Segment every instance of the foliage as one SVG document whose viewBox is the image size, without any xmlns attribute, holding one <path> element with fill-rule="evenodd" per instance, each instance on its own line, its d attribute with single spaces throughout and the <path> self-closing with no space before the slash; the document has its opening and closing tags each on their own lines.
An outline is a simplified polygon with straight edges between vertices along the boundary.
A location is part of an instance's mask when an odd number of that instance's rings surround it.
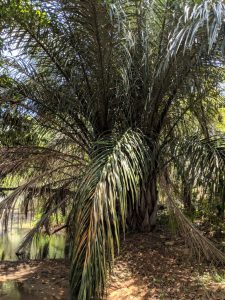
<svg viewBox="0 0 225 300">
<path fill-rule="evenodd" d="M 1 108 L 1 150 L 0 167 L 2 180 L 18 176 L 19 184 L 0 204 L 1 213 L 6 224 L 18 200 L 25 213 L 30 209 L 42 211 L 39 221 L 25 239 L 20 248 L 26 247 L 43 226 L 50 228 L 53 215 L 60 211 L 67 219 L 68 237 L 70 241 L 71 273 L 71 299 L 86 299 L 99 298 L 103 295 L 106 277 L 114 257 L 114 247 L 119 245 L 119 232 L 124 232 L 134 224 L 136 229 L 154 229 L 159 193 L 168 189 L 167 184 L 173 189 L 173 197 L 169 197 L 169 207 L 175 198 L 185 201 L 181 191 L 195 189 L 200 202 L 202 191 L 209 192 L 212 199 L 216 193 L 222 193 L 221 184 L 224 177 L 224 136 L 215 131 L 215 119 L 224 104 L 220 84 L 224 78 L 223 65 L 224 39 L 224 1 L 172 1 L 168 0 L 146 1 L 107 0 L 67 1 L 62 0 L 48 1 L 10 1 L 2 0 L 0 6 L 0 26 L 3 38 L 3 50 L 1 60 L 0 94 Z M 195 230 L 194 243 L 195 250 L 209 258 L 214 254 L 218 260 L 224 261 L 223 255 L 204 237 Z M 191 225 L 178 207 L 172 205 L 176 216 L 189 239 L 193 238 Z"/>
</svg>

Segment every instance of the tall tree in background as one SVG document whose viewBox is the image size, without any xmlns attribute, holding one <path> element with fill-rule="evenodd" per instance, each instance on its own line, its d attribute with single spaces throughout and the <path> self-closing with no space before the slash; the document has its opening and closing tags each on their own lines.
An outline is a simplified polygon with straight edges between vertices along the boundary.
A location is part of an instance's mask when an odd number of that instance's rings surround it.
<svg viewBox="0 0 225 300">
<path fill-rule="evenodd" d="M 219 107 L 223 105 L 218 84 L 223 80 L 221 48 L 224 53 L 224 26 L 223 21 L 225 9 L 223 1 L 172 1 L 168 0 L 150 1 L 128 1 L 124 0 L 106 1 L 89 0 L 85 1 L 2 1 L 0 6 L 2 35 L 5 49 L 2 56 L 0 86 L 2 109 L 2 116 L 16 113 L 22 123 L 29 119 L 31 132 L 40 139 L 32 139 L 28 144 L 22 139 L 21 145 L 1 143 L 1 174 L 3 179 L 16 174 L 23 174 L 18 187 L 0 203 L 0 207 L 5 220 L 14 207 L 19 195 L 25 195 L 21 205 L 26 210 L 37 201 L 43 208 L 43 216 L 20 247 L 25 247 L 40 228 L 49 221 L 50 215 L 61 209 L 68 215 L 67 227 L 70 239 L 71 277 L 71 299 L 85 299 L 100 298 L 103 294 L 107 271 L 114 256 L 114 247 L 119 245 L 119 233 L 127 228 L 145 231 L 151 230 L 155 227 L 159 190 L 174 188 L 172 176 L 177 176 L 186 189 L 198 185 L 214 189 L 224 175 L 224 143 L 222 138 L 213 136 L 212 121 Z M 223 259 L 222 255 L 187 222 L 169 195 L 169 201 L 188 237 L 196 233 L 195 242 L 207 258 Z M 14 51 L 14 56 L 9 56 L 10 48 Z M 3 127 L 6 121 L 2 118 Z M 191 234 L 186 231 L 191 228 Z"/>
</svg>

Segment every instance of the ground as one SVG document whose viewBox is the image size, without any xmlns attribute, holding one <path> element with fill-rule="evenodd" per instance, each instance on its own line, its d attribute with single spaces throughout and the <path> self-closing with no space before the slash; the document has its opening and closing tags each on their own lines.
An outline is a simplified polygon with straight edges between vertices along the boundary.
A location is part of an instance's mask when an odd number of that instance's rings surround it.
<svg viewBox="0 0 225 300">
<path fill-rule="evenodd" d="M 107 285 L 107 294 L 104 300 L 129 300 L 133 299 L 140 300 L 154 300 L 158 299 L 173 300 L 198 300 L 217 300 L 225 300 L 225 281 L 221 275 L 222 269 L 215 269 L 214 267 L 204 263 L 199 265 L 189 257 L 189 252 L 182 240 L 168 235 L 161 235 L 158 233 L 150 233 L 148 234 L 136 234 L 128 235 L 122 245 L 120 255 L 116 260 L 114 270 Z M 33 296 L 29 299 L 35 300 L 49 299 L 67 299 L 68 291 L 68 280 L 69 266 L 62 260 L 50 261 L 10 262 L 2 262 L 0 266 L 0 281 L 3 285 L 12 282 L 19 288 L 21 295 L 32 293 L 32 295 L 40 295 L 36 298 Z M 7 291 L 2 290 L 2 296 L 0 293 L 0 299 L 15 300 L 11 297 L 7 296 Z M 24 297 L 15 299 L 28 299 Z"/>
</svg>

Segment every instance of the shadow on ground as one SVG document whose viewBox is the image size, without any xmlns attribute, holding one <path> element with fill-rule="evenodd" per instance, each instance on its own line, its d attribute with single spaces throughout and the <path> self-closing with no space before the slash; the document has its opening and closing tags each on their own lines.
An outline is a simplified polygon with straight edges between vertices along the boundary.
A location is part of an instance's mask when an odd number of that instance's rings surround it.
<svg viewBox="0 0 225 300">
<path fill-rule="evenodd" d="M 203 264 L 199 266 L 189 259 L 189 252 L 181 239 L 175 239 L 171 236 L 157 233 L 137 234 L 127 235 L 126 239 L 122 244 L 120 255 L 116 260 L 114 269 L 107 286 L 107 294 L 104 300 L 155 300 L 159 299 L 168 300 L 225 300 L 225 280 L 221 277 L 216 278 L 212 276 L 213 267 Z M 0 262 L 0 300 L 45 300 L 58 299 L 63 300 L 68 299 L 68 286 L 69 266 L 62 260 L 47 260 L 43 261 L 15 262 Z"/>
<path fill-rule="evenodd" d="M 190 260 L 189 252 L 180 238 L 175 240 L 170 236 L 164 236 L 157 233 L 149 234 L 134 234 L 127 236 L 126 240 L 123 244 L 120 255 L 116 261 L 115 267 L 108 286 L 107 300 L 119 299 L 124 300 L 136 299 L 149 300 L 161 299 L 170 300 L 195 300 L 200 299 L 202 300 L 225 299 L 225 281 L 219 283 L 211 281 L 206 284 L 203 279 L 209 274 L 213 268 L 203 264 L 199 265 Z"/>
<path fill-rule="evenodd" d="M 62 260 L 47 260 L 43 261 L 14 262 L 11 261 L 2 262 L 0 266 L 0 300 L 29 300 L 62 299 L 60 300 L 68 299 L 68 273 L 69 267 L 64 264 L 66 263 Z"/>
</svg>

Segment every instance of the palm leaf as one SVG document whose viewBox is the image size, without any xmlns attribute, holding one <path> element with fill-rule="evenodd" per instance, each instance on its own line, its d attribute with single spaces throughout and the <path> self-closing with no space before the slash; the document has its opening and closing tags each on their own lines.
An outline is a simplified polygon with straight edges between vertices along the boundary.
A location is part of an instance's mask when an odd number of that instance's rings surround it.
<svg viewBox="0 0 225 300">
<path fill-rule="evenodd" d="M 219 250 L 208 238 L 204 236 L 202 232 L 196 228 L 188 218 L 187 218 L 179 207 L 179 203 L 175 192 L 174 194 L 173 185 L 167 173 L 166 177 L 162 178 L 161 184 L 166 194 L 166 200 L 168 204 L 168 207 L 178 224 L 178 229 L 181 235 L 184 239 L 191 250 L 193 256 L 197 257 L 200 261 L 203 259 L 215 264 L 225 264 L 225 257 L 224 253 Z"/>
<path fill-rule="evenodd" d="M 114 248 L 116 244 L 119 248 L 119 241 L 120 225 L 125 232 L 127 209 L 127 202 L 129 198 L 134 204 L 138 199 L 141 184 L 145 179 L 148 168 L 147 149 L 142 137 L 140 134 L 129 130 L 116 142 L 108 140 L 99 142 L 96 146 L 98 150 L 93 154 L 93 161 L 88 172 L 78 190 L 76 198 L 77 203 L 74 208 L 72 220 L 76 220 L 74 228 L 74 239 L 71 250 L 71 299 L 91 299 L 97 297 L 102 297 L 108 270 L 114 257 Z"/>
</svg>

